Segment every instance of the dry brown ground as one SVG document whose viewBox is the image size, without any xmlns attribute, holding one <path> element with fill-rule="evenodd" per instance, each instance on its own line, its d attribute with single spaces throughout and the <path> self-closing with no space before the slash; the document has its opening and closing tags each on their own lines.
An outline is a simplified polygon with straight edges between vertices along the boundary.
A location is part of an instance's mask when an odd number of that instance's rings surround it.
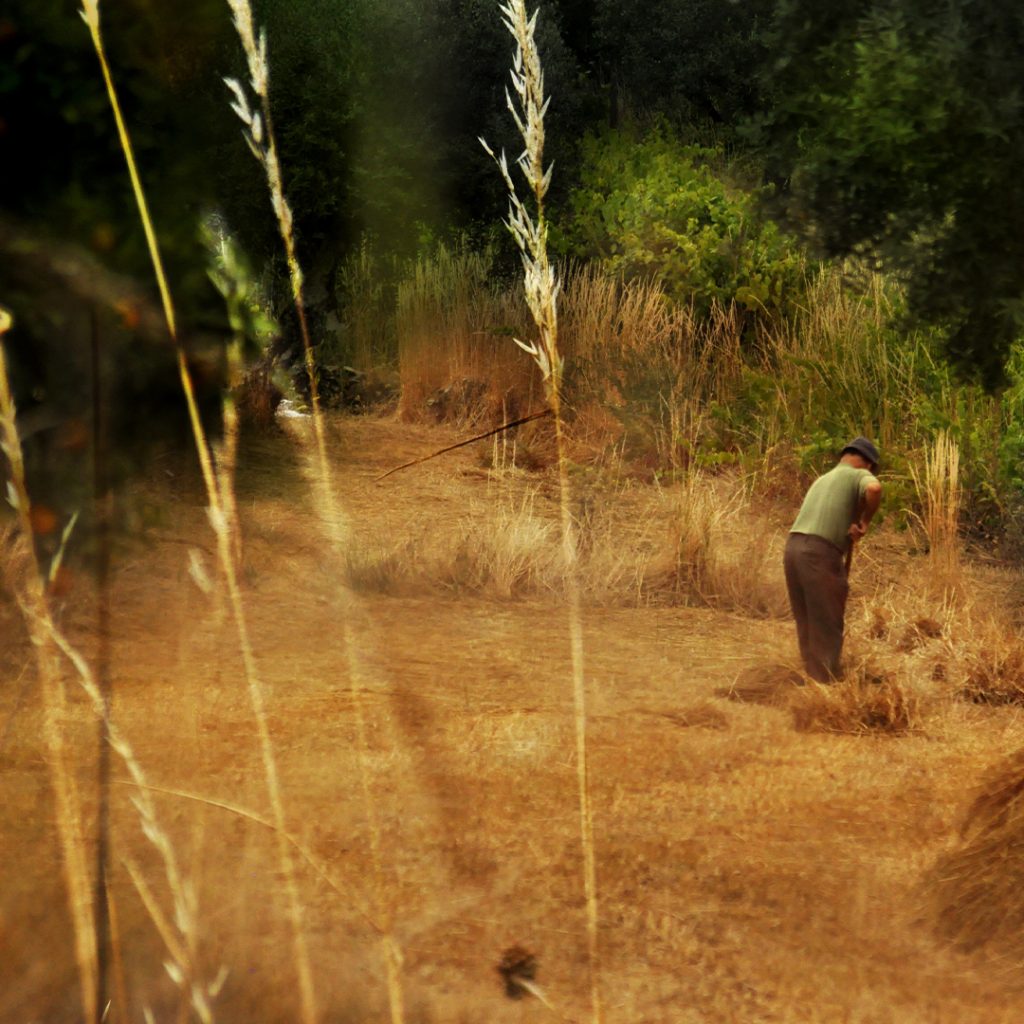
<svg viewBox="0 0 1024 1024">
<path fill-rule="evenodd" d="M 850 736 L 797 732 L 786 710 L 716 698 L 746 666 L 779 660 L 791 648 L 790 625 L 697 608 L 591 606 L 584 613 L 603 964 L 601 982 L 609 1022 L 993 1024 L 1020 1020 L 1024 990 L 1004 961 L 944 949 L 927 925 L 924 873 L 954 841 L 957 822 L 983 769 L 1024 745 L 1022 711 L 949 702 L 909 736 Z M 366 692 L 372 789 L 382 829 L 386 890 L 373 892 L 365 802 L 360 787 L 351 671 L 338 617 L 337 586 L 298 472 L 283 464 L 284 442 L 267 443 L 241 475 L 246 594 L 292 831 L 332 880 L 302 865 L 299 882 L 324 1021 L 382 1021 L 388 1018 L 380 946 L 370 922 L 377 899 L 389 900 L 404 958 L 402 980 L 412 1022 L 587 1020 L 586 957 L 566 615 L 554 597 L 500 600 L 406 582 L 387 593 L 364 590 L 350 624 Z M 221 1022 L 297 1021 L 297 992 L 273 836 L 264 825 L 205 800 L 269 814 L 256 733 L 230 624 L 187 575 L 188 544 L 211 544 L 195 482 L 169 479 L 139 487 L 134 500 L 165 508 L 151 545 L 121 544 L 114 582 L 114 712 L 155 785 L 180 793 L 158 795 L 160 811 L 199 886 L 204 970 L 230 969 L 216 1009 Z M 75 1020 L 76 986 L 30 654 L 10 603 L 1 607 L 0 801 L 0 1020 L 58 1022 Z M 485 508 L 496 492 L 469 449 L 372 485 L 375 473 L 446 442 L 444 431 L 369 419 L 333 423 L 339 490 L 365 549 L 396 536 L 442 536 L 465 528 L 466 509 Z M 113 887 L 129 1012 L 112 1020 L 176 1019 L 175 989 L 163 969 L 161 943 L 122 866 L 125 855 L 141 864 L 160 898 L 160 868 L 139 828 L 122 768 L 114 766 Z M 533 999 L 506 999 L 495 967 L 504 949 L 516 943 L 537 955 L 539 982 L 556 1011 Z M 83 787 L 92 788 L 95 726 L 79 700 L 69 723 Z M 91 600 L 82 581 L 65 610 L 65 624 L 87 653 L 93 649 Z M 883 539 L 861 567 L 884 577 Z"/>
</svg>

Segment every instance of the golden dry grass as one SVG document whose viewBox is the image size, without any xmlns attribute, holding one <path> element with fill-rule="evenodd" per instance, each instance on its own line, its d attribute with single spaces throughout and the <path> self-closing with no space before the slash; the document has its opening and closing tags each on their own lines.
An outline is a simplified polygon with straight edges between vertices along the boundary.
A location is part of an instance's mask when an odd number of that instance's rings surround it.
<svg viewBox="0 0 1024 1024">
<path fill-rule="evenodd" d="M 507 422 L 524 412 L 543 407 L 543 393 L 534 367 L 512 343 L 510 334 L 523 332 L 529 316 L 518 290 L 495 287 L 486 255 L 441 248 L 429 259 L 417 260 L 406 280 L 399 284 L 397 302 L 398 367 L 401 385 L 400 414 L 406 420 L 450 421 L 464 424 Z"/>
<path fill-rule="evenodd" d="M 775 707 L 788 707 L 794 698 L 797 688 L 806 685 L 806 678 L 800 670 L 791 665 L 780 664 L 751 665 L 741 671 L 729 686 L 716 691 L 718 695 L 737 702 Z"/>
<path fill-rule="evenodd" d="M 583 611 L 593 702 L 589 724 L 598 880 L 603 894 L 602 939 L 609 1018 L 634 1022 L 733 1021 L 797 1024 L 851 1020 L 920 1024 L 1006 1024 L 1017 1019 L 1024 982 L 987 954 L 1003 941 L 994 933 L 971 955 L 956 951 L 921 916 L 922 895 L 939 898 L 929 869 L 956 844 L 965 788 L 1024 745 L 1024 721 L 1017 707 L 974 704 L 957 698 L 969 652 L 984 642 L 981 605 L 966 614 L 931 603 L 917 583 L 928 571 L 903 538 L 883 532 L 868 539 L 855 570 L 847 656 L 890 669 L 921 707 L 915 728 L 896 734 L 873 728 L 798 731 L 790 708 L 719 698 L 752 668 L 793 663 L 791 624 L 707 607 L 660 607 L 610 596 Z M 381 839 L 394 861 L 395 926 L 411 1018 L 436 1021 L 546 1021 L 552 1012 L 532 996 L 510 1001 L 497 965 L 515 945 L 535 957 L 535 982 L 556 1012 L 575 1020 L 587 1013 L 586 950 L 567 693 L 565 627 L 557 593 L 529 588 L 512 601 L 491 590 L 425 588 L 366 594 L 356 627 L 372 684 L 365 688 L 369 780 L 380 814 Z M 122 552 L 113 583 L 115 715 L 159 791 L 155 799 L 196 880 L 203 976 L 231 969 L 213 1009 L 220 1022 L 294 1019 L 288 919 L 261 778 L 259 746 L 229 630 L 190 578 L 185 544 L 155 542 Z M 388 1013 L 373 911 L 376 883 L 366 870 L 365 805 L 358 791 L 354 700 L 336 627 L 334 571 L 322 555 L 314 509 L 297 494 L 282 441 L 265 440 L 242 454 L 238 500 L 246 542 L 243 574 L 292 834 L 301 847 L 298 879 L 320 1003 L 330 1020 L 385 1020 Z M 7 858 L 0 1018 L 60 1022 L 73 1013 L 73 963 L 55 864 L 51 798 L 38 752 L 39 698 L 12 685 L 0 691 L 5 795 L 0 822 Z M 442 431 L 370 419 L 327 424 L 357 531 L 391 550 L 416 526 L 450 551 L 468 535 L 457 508 L 482 523 L 524 506 L 542 526 L 558 516 L 543 479 L 481 473 L 470 451 L 370 484 L 383 469 L 446 440 Z M 177 1012 L 177 994 L 161 963 L 164 950 L 120 860 L 127 855 L 158 892 L 159 866 L 138 830 L 126 780 L 113 786 L 114 892 L 130 1020 L 148 1004 L 160 1020 Z M 150 500 L 166 504 L 166 532 L 181 540 L 205 535 L 201 489 L 187 479 L 147 485 Z M 645 509 L 664 507 L 662 495 L 631 485 L 609 498 L 604 530 L 627 548 Z M 64 622 L 88 651 L 92 619 L 88 583 L 74 563 Z M 87 709 L 75 702 L 66 725 L 80 772 L 91 762 L 93 733 Z M 23 632 L 6 630 L 0 658 L 15 680 L 30 652 Z M 1014 579 L 966 566 L 972 589 L 1000 599 Z M 897 649 L 908 624 L 933 617 L 943 630 L 908 652 Z M 869 635 L 876 610 L 888 620 L 884 636 Z M 930 668 L 941 658 L 949 679 L 933 681 Z M 667 521 L 648 533 L 669 542 Z"/>
<path fill-rule="evenodd" d="M 855 735 L 870 733 L 902 735 L 920 727 L 921 718 L 917 697 L 892 677 L 870 673 L 845 679 L 832 685 L 808 684 L 806 691 L 792 702 L 794 728 L 802 732 L 845 733 Z"/>
</svg>

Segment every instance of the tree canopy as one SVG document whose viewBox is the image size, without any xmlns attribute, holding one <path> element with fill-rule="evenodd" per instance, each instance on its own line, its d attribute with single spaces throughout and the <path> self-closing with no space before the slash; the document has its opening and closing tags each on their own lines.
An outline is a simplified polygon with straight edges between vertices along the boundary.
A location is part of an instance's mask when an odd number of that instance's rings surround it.
<svg viewBox="0 0 1024 1024">
<path fill-rule="evenodd" d="M 910 311 L 919 319 L 943 327 L 951 359 L 989 384 L 998 383 L 1010 344 L 1020 331 L 1024 306 L 1024 128 L 1024 9 L 998 0 L 953 0 L 940 6 L 921 0 L 867 0 L 825 5 L 802 0 L 781 2 L 767 43 L 775 60 L 767 75 L 771 97 L 756 125 L 791 215 L 830 257 L 857 254 L 899 272 L 906 284 Z"/>
<path fill-rule="evenodd" d="M 741 153 L 776 186 L 776 208 L 827 256 L 857 255 L 902 275 L 913 314 L 945 329 L 951 357 L 995 384 L 1024 310 L 1024 188 L 1017 170 L 1023 156 L 1024 12 L 1002 0 L 848 0 L 742 0 L 545 0 L 538 27 L 551 102 L 547 154 L 557 163 L 552 212 L 570 211 L 586 167 L 582 140 L 611 126 L 642 135 L 651 122 L 670 124 L 681 140 Z M 336 263 L 368 233 L 391 251 L 413 252 L 424 238 L 495 225 L 504 211 L 503 187 L 475 139 L 518 150 L 503 103 L 511 46 L 492 0 L 256 0 L 254 13 L 269 35 L 272 102 L 286 190 L 296 217 L 299 250 L 315 295 L 328 296 Z M 260 264 L 280 252 L 259 170 L 247 151 L 219 79 L 245 73 L 224 0 L 190 0 L 182 7 L 126 0 L 102 8 L 107 46 L 168 261 L 185 295 L 208 292 L 196 229 L 204 209 L 218 209 Z M 146 259 L 95 57 L 74 10 L 56 0 L 13 0 L 0 23 L 0 210 L 77 239 L 118 270 L 144 274 Z"/>
</svg>

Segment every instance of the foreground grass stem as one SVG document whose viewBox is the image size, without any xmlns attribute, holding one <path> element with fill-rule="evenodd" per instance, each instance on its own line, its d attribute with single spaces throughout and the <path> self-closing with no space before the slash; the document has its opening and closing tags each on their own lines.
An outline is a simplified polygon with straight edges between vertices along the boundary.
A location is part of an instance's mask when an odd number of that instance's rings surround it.
<svg viewBox="0 0 1024 1024">
<path fill-rule="evenodd" d="M 293 857 L 285 836 L 287 832 L 281 787 L 266 714 L 264 693 L 252 645 L 234 558 L 229 524 L 209 445 L 200 416 L 185 352 L 178 336 L 173 305 L 144 191 L 138 173 L 131 144 L 103 47 L 100 29 L 98 0 L 83 0 L 82 16 L 89 29 L 102 70 L 150 254 L 163 305 L 168 331 L 176 347 L 178 367 L 209 502 L 208 515 L 217 540 L 218 556 L 226 580 L 254 716 L 256 720 L 268 794 L 277 827 L 278 852 L 283 874 L 289 915 L 292 925 L 294 954 L 304 1024 L 315 1024 L 317 1014 L 311 967 L 304 932 Z"/>
<path fill-rule="evenodd" d="M 82 807 L 76 781 L 68 759 L 62 723 L 66 715 L 66 699 L 57 650 L 52 637 L 56 632 L 43 583 L 45 574 L 36 554 L 22 448 L 16 425 L 16 412 L 3 345 L 3 336 L 13 324 L 10 315 L 0 307 L 0 447 L 11 469 L 7 488 L 7 501 L 15 510 L 28 567 L 22 572 L 15 572 L 13 558 L 4 562 L 26 623 L 35 653 L 43 699 L 43 734 L 47 752 L 47 761 L 56 804 L 56 822 L 62 856 L 80 983 L 83 1019 L 90 1024 L 98 1019 L 98 954 L 95 929 L 95 918 L 82 817 Z"/>
<path fill-rule="evenodd" d="M 557 299 L 561 287 L 548 255 L 544 199 L 549 188 L 553 167 L 543 167 L 544 117 L 550 100 L 544 96 L 543 71 L 535 37 L 539 7 L 530 18 L 524 0 L 510 0 L 499 7 L 505 26 L 517 43 L 511 78 L 516 100 L 506 91 L 507 104 L 526 147 L 516 161 L 532 196 L 534 214 L 519 196 L 504 151 L 498 158 L 482 138 L 480 143 L 496 161 L 509 190 L 509 212 L 506 224 L 521 252 L 526 300 L 538 332 L 538 340 L 526 342 L 516 338 L 516 343 L 531 355 L 542 372 L 555 427 L 559 480 L 562 547 L 566 575 L 573 686 L 577 774 L 586 908 L 589 980 L 592 1015 L 595 1024 L 602 1020 L 598 934 L 598 905 L 593 820 L 588 769 L 586 684 L 576 529 L 573 517 L 562 401 L 564 362 L 558 347 Z"/>
<path fill-rule="evenodd" d="M 269 72 L 266 33 L 256 33 L 250 0 L 227 0 L 247 61 L 250 87 L 257 98 L 257 109 L 250 105 L 245 88 L 235 79 L 224 79 L 234 99 L 232 108 L 245 126 L 245 137 L 251 151 L 264 170 L 285 253 L 304 351 L 316 452 L 316 464 L 307 466 L 323 531 L 335 555 L 344 558 L 349 550 L 348 523 L 334 491 L 331 468 L 327 455 L 325 423 L 319 399 L 316 368 L 306 314 L 301 266 L 296 253 L 292 213 L 284 192 L 269 102 Z M 379 817 L 370 783 L 366 714 L 363 705 L 363 672 L 352 636 L 353 596 L 343 582 L 338 595 L 343 646 L 353 687 L 360 780 L 368 822 L 372 875 L 382 929 L 381 940 L 392 1024 L 403 1024 L 405 1014 L 400 972 L 402 957 L 393 929 L 393 910 L 386 896 Z"/>
</svg>

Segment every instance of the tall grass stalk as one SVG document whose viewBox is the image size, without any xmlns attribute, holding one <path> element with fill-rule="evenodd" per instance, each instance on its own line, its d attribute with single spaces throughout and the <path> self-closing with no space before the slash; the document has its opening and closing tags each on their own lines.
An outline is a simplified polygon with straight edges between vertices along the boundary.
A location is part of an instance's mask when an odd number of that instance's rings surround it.
<svg viewBox="0 0 1024 1024">
<path fill-rule="evenodd" d="M 88 663 L 55 624 L 42 585 L 42 568 L 31 554 L 31 569 L 16 592 L 27 619 L 40 666 L 46 712 L 46 734 L 54 764 L 67 773 L 59 725 L 53 719 L 64 712 L 64 697 L 59 665 L 53 655 L 59 652 L 70 662 L 76 679 L 98 720 L 104 723 L 106 740 L 124 764 L 137 790 L 133 801 L 140 818 L 142 830 L 157 851 L 163 865 L 173 903 L 175 929 L 167 946 L 173 960 L 170 969 L 203 1024 L 212 1024 L 213 1016 L 209 999 L 210 991 L 197 981 L 193 956 L 184 951 L 198 948 L 195 888 L 179 867 L 174 847 L 159 821 L 145 773 L 130 744 L 110 715 L 108 702 Z M 15 424 L 15 410 L 3 351 L 0 345 L 0 431 L 3 437 L 2 447 L 11 467 L 9 498 L 17 511 L 24 539 L 32 552 L 31 505 L 25 482 L 23 455 Z M 73 840 L 72 871 L 85 874 L 85 847 L 73 778 L 54 782 L 58 795 L 58 829 Z M 85 1001 L 92 1006 L 93 1016 L 84 1018 L 88 1021 L 98 1020 L 94 994 Z M 76 946 L 82 946 L 84 937 L 78 935 L 79 922 L 76 918 Z M 88 905 L 78 894 L 79 914 Z M 4 325 L 0 316 L 0 337 Z"/>
<path fill-rule="evenodd" d="M 302 270 L 296 254 L 291 210 L 284 193 L 269 102 L 269 72 L 266 31 L 256 34 L 250 0 L 227 0 L 246 57 L 250 87 L 257 98 L 258 110 L 250 106 L 244 87 L 234 79 L 224 79 L 235 100 L 231 106 L 245 126 L 245 140 L 266 174 L 271 201 L 286 254 L 294 302 L 301 333 L 310 388 L 312 418 L 317 457 L 315 470 L 309 470 L 318 514 L 333 551 L 344 559 L 349 547 L 349 526 L 334 492 L 331 469 L 327 455 L 325 425 L 318 394 L 315 364 L 304 304 Z M 405 1013 L 400 977 L 401 954 L 393 930 L 391 906 L 384 896 L 380 827 L 370 784 L 369 753 L 363 697 L 363 675 L 351 634 L 355 598 L 344 585 L 340 594 L 342 639 L 352 684 L 360 777 L 369 826 L 371 858 L 379 916 L 382 922 L 382 946 L 392 1024 L 403 1024 Z M 316 1018 L 312 981 L 303 945 L 302 956 L 297 958 L 305 973 L 300 974 L 303 1009 L 306 1024 Z M 283 852 L 287 847 L 283 817 L 278 820 L 278 838 Z M 293 914 L 298 915 L 297 899 L 293 900 Z M 303 941 L 300 928 L 296 930 L 296 941 Z"/>
<path fill-rule="evenodd" d="M 109 743 L 124 764 L 134 785 L 133 803 L 139 816 L 143 832 L 159 853 L 172 898 L 174 930 L 154 917 L 173 961 L 168 971 L 179 986 L 203 1024 L 211 1024 L 213 1017 L 210 997 L 215 986 L 203 985 L 197 976 L 195 952 L 198 948 L 197 896 L 194 885 L 180 868 L 173 845 L 160 823 L 148 779 L 129 742 L 109 715 L 107 703 L 88 663 L 51 621 L 48 626 L 52 640 L 74 668 L 78 682 L 96 715 L 105 721 Z"/>
<path fill-rule="evenodd" d="M 98 1020 L 98 959 L 92 894 L 82 819 L 82 809 L 74 774 L 69 766 L 62 727 L 66 703 L 57 650 L 53 640 L 54 626 L 43 584 L 45 575 L 35 552 L 29 495 L 26 484 L 23 455 L 15 420 L 16 413 L 3 346 L 3 336 L 13 324 L 10 315 L 0 307 L 0 448 L 7 459 L 11 474 L 7 486 L 7 500 L 15 510 L 29 567 L 17 580 L 9 563 L 10 582 L 26 621 L 36 658 L 44 706 L 43 732 L 47 750 L 47 761 L 56 802 L 56 817 L 80 983 L 83 1019 L 88 1024 Z"/>
<path fill-rule="evenodd" d="M 83 0 L 82 16 L 88 27 L 101 67 L 149 250 L 163 306 L 168 331 L 176 348 L 178 367 L 209 502 L 208 515 L 217 540 L 218 557 L 226 579 L 230 602 L 236 624 L 245 674 L 257 727 L 269 798 L 278 828 L 278 851 L 286 888 L 304 1024 L 315 1024 L 316 1012 L 312 976 L 302 922 L 302 913 L 291 852 L 285 837 L 285 820 L 282 795 L 265 709 L 265 699 L 252 645 L 233 555 L 229 521 L 224 511 L 222 490 L 217 478 L 208 441 L 201 421 L 184 350 L 178 337 L 173 305 L 145 195 L 138 173 L 130 140 L 103 47 L 99 15 L 99 0 Z"/>
<path fill-rule="evenodd" d="M 294 304 L 298 319 L 310 389 L 310 400 L 321 478 L 319 483 L 327 495 L 331 494 L 331 474 L 326 449 L 326 435 L 320 404 L 315 362 L 306 313 L 303 289 L 303 275 L 295 247 L 292 212 L 284 193 L 269 102 L 269 68 L 267 58 L 267 38 L 264 30 L 256 37 L 250 0 L 227 0 L 246 58 L 251 87 L 257 98 L 258 109 L 253 109 L 249 104 L 245 90 L 237 80 L 229 78 L 224 80 L 235 99 L 232 108 L 246 127 L 245 138 L 251 150 L 265 172 L 273 208 L 285 251 Z"/>
<path fill-rule="evenodd" d="M 378 257 L 365 238 L 358 251 L 341 262 L 336 282 L 336 296 L 346 312 L 344 336 L 332 350 L 332 358 L 338 362 L 344 362 L 365 373 L 379 369 L 396 359 L 395 315 L 393 287 L 385 282 L 397 274 L 395 259 L 385 260 Z"/>
<path fill-rule="evenodd" d="M 516 162 L 525 179 L 532 198 L 533 214 L 519 197 L 504 151 L 497 158 L 484 140 L 480 140 L 486 151 L 496 160 L 509 192 L 509 214 L 506 223 L 519 248 L 523 264 L 526 301 L 535 322 L 539 340 L 515 342 L 532 356 L 542 372 L 555 425 L 559 478 L 563 560 L 566 570 L 573 685 L 581 839 L 584 869 L 589 976 L 592 1017 L 596 1024 L 602 1020 L 600 989 L 597 892 L 593 819 L 588 776 L 587 715 L 581 604 L 577 567 L 578 551 L 569 479 L 562 402 L 564 362 L 558 347 L 557 297 L 561 286 L 547 253 L 547 226 L 544 203 L 553 168 L 543 167 L 544 118 L 549 101 L 544 95 L 543 71 L 534 35 L 539 9 L 529 18 L 524 0 L 511 0 L 499 6 L 504 24 L 517 43 L 511 78 L 517 101 L 506 91 L 507 104 L 526 147 Z"/>
<path fill-rule="evenodd" d="M 236 246 L 228 234 L 212 223 L 205 223 L 203 227 L 203 236 L 211 257 L 208 275 L 224 299 L 233 336 L 226 347 L 227 381 L 222 396 L 223 437 L 214 450 L 218 486 L 232 544 L 232 552 L 237 566 L 241 564 L 242 546 L 234 483 L 237 463 L 240 423 L 236 396 L 244 378 L 243 351 L 245 326 L 242 308 L 246 276 L 240 265 Z"/>
</svg>

